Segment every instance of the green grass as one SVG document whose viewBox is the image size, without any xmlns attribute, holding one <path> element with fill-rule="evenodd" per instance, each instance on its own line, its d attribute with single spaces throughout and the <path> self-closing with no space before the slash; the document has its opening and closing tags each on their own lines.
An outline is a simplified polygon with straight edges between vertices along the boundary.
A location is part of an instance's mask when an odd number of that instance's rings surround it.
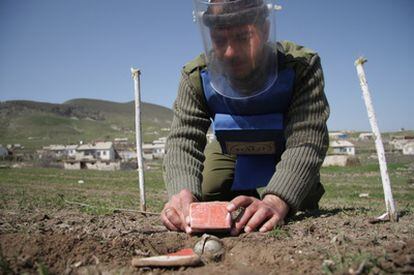
<svg viewBox="0 0 414 275">
<path fill-rule="evenodd" d="M 385 210 L 384 196 L 382 182 L 378 164 L 372 163 L 355 167 L 330 167 L 321 169 L 321 180 L 324 185 L 326 192 L 320 204 L 323 207 L 335 207 L 362 208 L 377 213 Z M 412 171 L 408 167 L 409 164 L 395 163 L 388 163 L 388 171 L 392 188 L 393 196 L 397 206 L 397 210 L 405 209 L 405 211 L 410 211 L 414 210 L 414 185 L 409 183 L 409 179 L 413 176 Z M 367 193 L 369 197 L 359 197 L 363 193 Z"/>
<path fill-rule="evenodd" d="M 9 265 L 9 264 L 2 254 L 0 254 L 0 273 L 3 274 L 13 274 L 13 271 Z M 0 248 L 0 253 L 2 253 L 1 250 Z"/>
<path fill-rule="evenodd" d="M 93 208 L 82 207 L 82 210 L 99 214 L 110 213 L 112 208 L 140 209 L 140 204 L 139 199 L 138 176 L 136 171 L 114 171 L 116 172 L 84 170 L 72 171 L 60 169 L 46 168 L 24 168 L 20 169 L 4 169 L 0 170 L 0 208 L 5 209 L 12 209 L 16 207 L 20 209 L 51 208 L 62 208 L 67 206 L 62 197 L 69 201 L 87 204 L 94 206 Z M 153 212 L 160 211 L 166 198 L 163 181 L 159 170 L 149 171 L 145 173 L 146 202 L 148 210 Z M 81 179 L 84 183 L 78 183 Z"/>
<path fill-rule="evenodd" d="M 282 227 L 276 227 L 268 233 L 267 233 L 269 237 L 271 237 L 277 239 L 285 239 L 290 237 L 290 233 L 285 229 Z"/>
<path fill-rule="evenodd" d="M 139 199 L 138 176 L 136 171 L 107 171 L 77 170 L 73 171 L 53 168 L 23 168 L 19 169 L 0 169 L 0 209 L 14 209 L 59 208 L 68 207 L 61 197 L 69 201 L 87 204 L 95 207 L 79 207 L 84 211 L 99 214 L 109 213 L 114 208 L 139 209 L 140 205 Z M 326 192 L 320 203 L 321 209 L 343 209 L 345 214 L 352 215 L 363 212 L 370 214 L 383 214 L 385 207 L 382 185 L 378 165 L 372 164 L 367 164 L 357 167 L 340 167 L 322 168 L 321 173 L 321 180 L 325 187 Z M 412 172 L 408 167 L 409 164 L 391 163 L 388 168 L 392 185 L 393 195 L 399 211 L 410 212 L 414 211 L 414 186 L 411 182 Z M 160 163 L 154 163 L 153 170 L 145 171 L 146 202 L 148 211 L 159 212 L 162 208 L 167 198 L 162 176 Z M 362 193 L 368 193 L 368 197 L 363 198 L 358 195 Z M 270 235 L 278 235 L 277 230 Z"/>
<path fill-rule="evenodd" d="M 332 257 L 333 264 L 329 266 L 325 265 L 322 266 L 322 270 L 324 274 L 346 274 L 350 273 L 351 268 L 355 273 L 357 270 L 361 273 L 358 274 L 370 274 L 373 268 L 376 267 L 380 270 L 378 265 L 377 258 L 370 253 L 365 252 L 361 251 L 348 253 L 342 253 L 337 248 L 337 254 Z"/>
<path fill-rule="evenodd" d="M 342 167 L 336 166 L 324 167 L 321 169 L 321 173 L 331 174 L 335 173 L 337 174 L 362 173 L 375 172 L 379 172 L 379 166 L 378 162 L 374 162 L 376 163 L 363 164 L 365 165 L 358 166 Z M 397 163 L 388 163 L 387 165 L 387 169 L 390 173 L 390 171 L 394 171 L 402 168 L 406 168 L 407 164 Z"/>
</svg>

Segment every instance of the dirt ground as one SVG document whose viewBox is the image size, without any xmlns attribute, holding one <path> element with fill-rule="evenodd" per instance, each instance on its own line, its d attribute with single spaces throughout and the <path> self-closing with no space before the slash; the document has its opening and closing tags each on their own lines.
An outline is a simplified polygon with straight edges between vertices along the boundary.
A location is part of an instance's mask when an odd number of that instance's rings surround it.
<svg viewBox="0 0 414 275">
<path fill-rule="evenodd" d="M 244 234 L 234 237 L 224 235 L 220 236 L 224 243 L 226 252 L 221 262 L 205 263 L 198 267 L 172 269 L 150 268 L 136 268 L 131 266 L 131 258 L 157 255 L 173 252 L 186 247 L 192 247 L 201 237 L 166 231 L 159 221 L 158 216 L 145 216 L 135 213 L 117 212 L 110 215 L 98 216 L 84 213 L 75 208 L 43 212 L 39 210 L 29 212 L 15 212 L 0 210 L 0 272 L 6 274 L 43 274 L 47 273 L 58 274 L 165 274 L 298 274 L 303 273 L 318 274 L 322 273 L 355 274 L 414 273 L 414 213 L 402 213 L 399 223 L 370 223 L 364 209 L 324 209 L 314 213 L 300 214 L 279 229 L 267 234 L 256 233 Z"/>
</svg>

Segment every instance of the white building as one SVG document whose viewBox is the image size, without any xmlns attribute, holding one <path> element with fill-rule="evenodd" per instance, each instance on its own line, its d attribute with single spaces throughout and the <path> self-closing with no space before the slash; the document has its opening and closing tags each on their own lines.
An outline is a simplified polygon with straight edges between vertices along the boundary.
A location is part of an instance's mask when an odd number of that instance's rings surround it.
<svg viewBox="0 0 414 275">
<path fill-rule="evenodd" d="M 117 152 L 123 162 L 127 162 L 131 160 L 136 160 L 137 158 L 137 156 L 136 151 L 129 149 L 117 149 Z"/>
<path fill-rule="evenodd" d="M 70 158 L 75 158 L 76 156 L 76 152 L 78 145 L 67 145 L 65 149 L 66 149 L 66 155 Z"/>
<path fill-rule="evenodd" d="M 112 142 L 95 142 L 97 143 L 89 144 L 83 144 L 78 146 L 76 154 L 76 159 L 79 160 L 93 160 L 91 159 L 108 160 L 106 161 L 115 160 L 115 159 L 116 154 Z"/>
<path fill-rule="evenodd" d="M 157 159 L 161 159 L 164 157 L 165 153 L 165 149 L 166 137 L 162 137 L 156 140 L 155 140 L 150 144 L 143 144 L 143 158 L 148 160 Z"/>
<path fill-rule="evenodd" d="M 373 140 L 373 133 L 360 133 L 359 137 L 357 138 L 360 140 Z"/>
<path fill-rule="evenodd" d="M 337 166 L 343 167 L 348 166 L 355 166 L 360 165 L 360 162 L 358 158 L 354 156 L 348 155 L 329 155 L 327 156 L 326 156 L 322 165 L 322 167 Z"/>
<path fill-rule="evenodd" d="M 66 156 L 66 149 L 65 145 L 61 145 L 57 144 L 56 145 L 52 144 L 54 145 L 45 146 L 44 145 L 43 150 L 48 153 L 52 156 L 58 158 L 62 158 Z"/>
<path fill-rule="evenodd" d="M 335 154 L 344 155 L 355 155 L 355 148 L 354 144 L 348 141 L 344 140 L 335 140 L 330 142 L 330 146 L 333 150 L 334 155 Z"/>
<path fill-rule="evenodd" d="M 142 147 L 142 152 L 143 156 L 142 157 L 147 160 L 152 160 L 154 158 L 153 151 L 153 144 L 143 144 Z"/>
<path fill-rule="evenodd" d="M 64 161 L 64 169 L 70 170 L 74 170 L 87 169 L 92 170 L 111 171 L 120 170 L 120 163 L 119 161 L 115 161 L 93 160 L 86 160 L 82 161 L 74 160 L 68 160 Z"/>
<path fill-rule="evenodd" d="M 126 137 L 122 137 L 124 138 L 114 138 L 114 143 L 117 144 L 128 144 L 128 138 Z"/>
<path fill-rule="evenodd" d="M 157 159 L 161 159 L 164 157 L 165 153 L 165 143 L 154 143 L 152 144 L 143 144 L 143 158 L 148 160 Z"/>
<path fill-rule="evenodd" d="M 164 157 L 165 153 L 165 143 L 159 143 L 157 144 L 153 144 L 153 157 L 157 159 L 162 159 Z"/>
<path fill-rule="evenodd" d="M 341 132 L 329 132 L 329 138 L 332 139 L 344 139 L 348 138 L 348 134 Z"/>
<path fill-rule="evenodd" d="M 119 156 L 115 150 L 112 142 L 95 142 L 97 143 L 79 145 L 76 149 L 75 159 L 69 159 L 64 162 L 64 168 L 72 170 L 84 169 L 99 170 L 103 170 L 112 171 L 120 169 L 120 161 L 118 160 Z"/>
<path fill-rule="evenodd" d="M 394 140 L 390 141 L 390 145 L 391 143 L 397 151 L 398 150 L 403 151 L 404 147 L 408 144 L 414 141 L 406 139 L 392 139 Z"/>
<path fill-rule="evenodd" d="M 403 154 L 404 155 L 414 155 L 414 141 L 412 141 L 407 143 L 403 146 L 402 150 Z"/>
<path fill-rule="evenodd" d="M 159 139 L 153 141 L 152 144 L 165 144 L 167 139 L 167 137 L 162 137 L 158 138 Z"/>
<path fill-rule="evenodd" d="M 41 154 L 42 156 L 45 152 L 47 154 L 51 154 L 53 157 L 61 159 L 62 158 L 75 158 L 76 154 L 76 150 L 78 146 L 79 145 L 62 145 L 56 144 L 58 145 L 54 145 L 44 146 Z"/>
</svg>

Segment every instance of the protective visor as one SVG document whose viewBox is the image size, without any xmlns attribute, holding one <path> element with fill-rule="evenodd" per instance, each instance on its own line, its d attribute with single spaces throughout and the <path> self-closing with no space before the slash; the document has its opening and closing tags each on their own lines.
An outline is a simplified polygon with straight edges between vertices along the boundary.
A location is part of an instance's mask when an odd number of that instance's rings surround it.
<svg viewBox="0 0 414 275">
<path fill-rule="evenodd" d="M 219 93 L 231 97 L 244 97 L 256 95 L 274 83 L 277 77 L 277 57 L 275 33 L 275 15 L 271 1 L 259 0 L 237 0 L 233 1 L 219 0 L 214 1 L 200 0 L 194 0 L 196 18 L 199 25 L 204 46 L 208 73 L 212 87 Z"/>
</svg>

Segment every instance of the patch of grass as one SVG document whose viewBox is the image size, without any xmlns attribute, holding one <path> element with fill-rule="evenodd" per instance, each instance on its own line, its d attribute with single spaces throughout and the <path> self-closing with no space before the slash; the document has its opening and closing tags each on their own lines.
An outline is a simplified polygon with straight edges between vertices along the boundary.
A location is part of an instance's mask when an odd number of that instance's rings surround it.
<svg viewBox="0 0 414 275">
<path fill-rule="evenodd" d="M 369 210 L 370 214 L 381 214 L 385 209 L 384 196 L 382 182 L 378 164 L 365 164 L 358 167 L 329 167 L 321 169 L 321 181 L 325 188 L 326 192 L 321 201 L 320 206 L 328 208 L 337 207 L 341 208 L 344 207 L 363 208 Z M 411 202 L 414 201 L 414 187 L 406 183 L 410 176 L 411 171 L 408 167 L 408 164 L 394 163 L 389 163 L 388 168 L 394 199 L 397 205 L 403 205 L 412 210 L 414 206 Z M 369 195 L 366 197 L 359 197 L 364 193 Z"/>
<path fill-rule="evenodd" d="M 332 257 L 333 264 L 329 265 L 323 265 L 322 269 L 324 274 L 369 274 L 371 270 L 375 267 L 379 267 L 379 265 L 376 257 L 370 253 L 365 252 L 359 251 L 355 253 L 348 253 L 344 255 L 339 254 Z"/>
<path fill-rule="evenodd" d="M 27 168 L 15 169 L 0 169 L 0 209 L 34 209 L 38 208 L 51 209 L 61 209 L 68 206 L 59 198 L 59 194 L 63 195 L 66 200 L 88 204 L 94 206 L 91 208 L 80 207 L 81 211 L 98 214 L 107 214 L 111 212 L 110 208 L 140 209 L 140 199 L 137 170 L 119 171 L 67 170 L 52 168 Z M 340 215 L 379 215 L 383 213 L 385 208 L 381 178 L 377 165 L 367 164 L 360 167 L 338 167 L 327 169 L 322 169 L 321 181 L 324 185 L 326 192 L 320 203 L 321 209 L 355 209 L 355 211 L 342 211 Z M 408 179 L 412 176 L 412 170 L 405 164 L 391 163 L 389 171 L 392 185 L 393 195 L 397 205 L 397 210 L 409 213 L 414 211 L 414 186 L 408 183 Z M 146 204 L 149 212 L 160 212 L 167 199 L 167 195 L 162 176 L 160 160 L 150 164 L 151 170 L 145 171 Z M 360 193 L 367 193 L 369 197 L 360 197 Z M 277 236 L 279 228 L 270 235 Z"/>
<path fill-rule="evenodd" d="M 49 271 L 46 265 L 45 265 L 41 262 L 36 262 L 37 269 L 37 273 L 40 275 L 48 275 L 49 273 Z"/>
<path fill-rule="evenodd" d="M 290 233 L 283 227 L 279 227 L 279 226 L 275 228 L 272 231 L 268 232 L 268 236 L 277 239 L 283 239 L 290 238 Z"/>
<path fill-rule="evenodd" d="M 13 270 L 10 268 L 9 264 L 2 254 L 2 250 L 0 247 L 0 273 L 3 274 L 13 274 Z"/>
<path fill-rule="evenodd" d="M 0 171 L 0 205 L 1 209 L 12 209 L 16 207 L 21 209 L 50 208 L 59 209 L 63 207 L 68 207 L 58 195 L 63 195 L 66 200 L 88 204 L 94 206 L 90 209 L 81 207 L 82 211 L 98 214 L 106 214 L 112 211 L 107 209 L 113 208 L 140 209 L 140 198 L 136 171 L 98 171 L 86 170 L 72 171 L 50 168 L 24 168 L 20 169 L 4 169 Z M 148 211 L 155 212 L 159 212 L 167 198 L 164 190 L 164 186 L 160 170 L 147 170 L 145 175 L 146 201 Z M 85 183 L 78 183 L 80 179 Z"/>
<path fill-rule="evenodd" d="M 358 166 L 342 167 L 336 166 L 324 167 L 321 169 L 321 173 L 344 173 L 348 174 L 357 173 L 378 172 L 380 171 L 378 162 L 374 162 L 376 163 L 371 163 L 365 164 Z M 388 171 L 392 171 L 407 167 L 407 165 L 402 163 L 388 163 L 387 165 Z"/>
</svg>

